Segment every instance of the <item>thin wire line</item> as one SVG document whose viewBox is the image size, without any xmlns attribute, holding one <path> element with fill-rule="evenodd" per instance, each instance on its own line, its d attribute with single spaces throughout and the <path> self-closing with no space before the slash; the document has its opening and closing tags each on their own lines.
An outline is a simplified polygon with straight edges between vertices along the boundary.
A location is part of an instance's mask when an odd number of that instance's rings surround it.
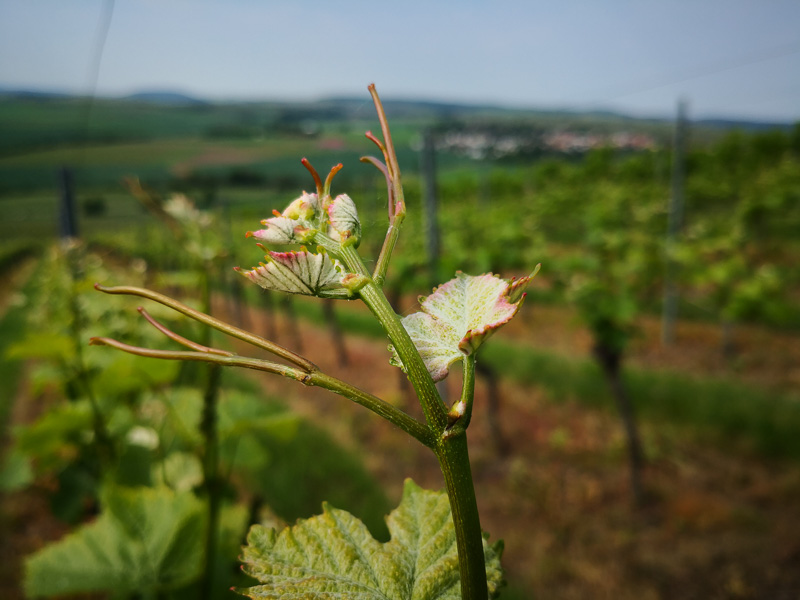
<svg viewBox="0 0 800 600">
<path fill-rule="evenodd" d="M 89 68 L 88 81 L 88 96 L 83 117 L 84 145 L 88 142 L 89 136 L 89 130 L 91 115 L 94 105 L 103 55 L 115 7 L 115 0 L 107 0 L 103 4 L 103 10 L 98 21 L 96 33 L 95 47 Z"/>
<path fill-rule="evenodd" d="M 764 52 L 733 60 L 718 61 L 716 65 L 696 69 L 693 74 L 684 75 L 659 84 L 621 93 L 607 98 L 600 102 L 608 102 L 629 96 L 647 92 L 701 78 L 712 76 L 720 73 L 745 67 L 790 55 L 800 52 L 800 40 L 772 48 Z"/>
</svg>

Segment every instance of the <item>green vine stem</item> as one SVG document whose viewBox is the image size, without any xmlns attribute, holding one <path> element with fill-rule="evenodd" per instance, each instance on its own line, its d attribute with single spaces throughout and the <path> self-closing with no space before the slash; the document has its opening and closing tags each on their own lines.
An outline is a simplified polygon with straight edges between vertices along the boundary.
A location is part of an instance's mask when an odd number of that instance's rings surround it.
<svg viewBox="0 0 800 600">
<path fill-rule="evenodd" d="M 379 321 L 395 348 L 422 406 L 427 423 L 435 436 L 435 444 L 432 448 L 440 463 L 451 507 L 458 549 L 462 600 L 487 600 L 488 594 L 482 533 L 471 471 L 466 434 L 466 428 L 470 420 L 474 393 L 474 357 L 465 357 L 463 396 L 455 408 L 461 412 L 455 422 L 448 411 L 416 347 L 383 293 L 381 288 L 405 212 L 404 195 L 398 163 L 384 109 L 373 84 L 368 87 L 377 111 L 384 139 L 383 144 L 368 132 L 367 136 L 381 149 L 386 161 L 385 169 L 376 159 L 367 159 L 382 171 L 391 185 L 389 191 L 389 229 L 378 259 L 374 277 L 370 276 L 355 247 L 346 243 L 330 248 L 326 236 L 317 236 L 317 243 L 340 258 L 350 272 L 367 278 L 367 283 L 357 292 Z"/>
<path fill-rule="evenodd" d="M 400 213 L 395 215 L 394 219 L 390 225 L 378 258 L 373 275 L 373 280 L 376 285 L 382 288 L 384 283 L 390 260 L 393 250 L 399 236 L 400 226 L 404 217 L 404 213 Z"/>
<path fill-rule="evenodd" d="M 367 284 L 361 291 L 362 297 L 383 325 L 404 365 L 410 380 L 421 401 L 429 425 L 436 435 L 436 444 L 433 449 L 438 458 L 445 482 L 454 522 L 459 558 L 463 600 L 486 600 L 488 595 L 482 535 L 468 452 L 465 423 L 456 429 L 448 429 L 448 416 L 437 390 L 416 348 L 383 294 L 374 284 Z M 468 407 L 473 403 L 470 396 Z"/>
<path fill-rule="evenodd" d="M 413 342 L 381 290 L 372 280 L 360 256 L 353 246 L 344 244 L 337 247 L 339 255 L 350 272 L 366 277 L 368 281 L 359 291 L 360 296 L 379 321 L 398 352 L 421 403 L 428 424 L 435 433 L 441 434 L 447 426 L 446 407 L 442 401 L 431 377 Z"/>
<path fill-rule="evenodd" d="M 474 353 L 463 358 L 463 377 L 461 398 L 452 406 L 448 414 L 448 420 L 447 435 L 454 435 L 459 431 L 466 431 L 471 419 L 475 385 L 475 357 Z"/>
<path fill-rule="evenodd" d="M 218 366 L 238 366 L 282 375 L 310 386 L 317 386 L 344 396 L 378 414 L 410 434 L 437 455 L 443 475 L 452 513 L 458 551 L 462 600 L 488 600 L 488 592 L 483 539 L 469 457 L 466 430 L 471 418 L 474 394 L 475 364 L 473 355 L 464 358 L 464 378 L 461 397 L 450 409 L 445 405 L 417 348 L 381 289 L 406 210 L 398 164 L 386 116 L 373 84 L 368 87 L 377 110 L 383 135 L 383 142 L 368 133 L 367 137 L 381 149 L 386 164 L 372 157 L 361 159 L 376 166 L 386 177 L 389 197 L 389 228 L 373 274 L 369 273 L 356 248 L 358 237 L 335 241 L 326 235 L 327 230 L 317 231 L 313 240 L 316 245 L 341 261 L 350 273 L 358 279 L 358 286 L 348 288 L 350 297 L 358 295 L 377 318 L 392 344 L 417 395 L 424 413 L 426 423 L 422 423 L 385 401 L 320 371 L 313 363 L 281 346 L 195 310 L 169 297 L 142 288 L 94 286 L 99 290 L 111 294 L 127 294 L 151 299 L 224 333 L 248 343 L 290 363 L 289 365 L 256 358 L 242 357 L 230 352 L 213 348 L 208 344 L 196 344 L 147 319 L 166 335 L 191 351 L 152 350 L 131 346 L 106 338 L 92 338 L 91 344 L 109 345 L 134 354 L 162 359 L 204 361 Z M 329 198 L 331 178 L 342 166 L 335 166 L 324 183 L 305 159 L 304 164 L 314 177 L 319 199 Z"/>
<path fill-rule="evenodd" d="M 65 246 L 64 250 L 68 267 L 71 288 L 68 303 L 71 319 L 70 332 L 75 350 L 75 357 L 72 367 L 78 383 L 89 402 L 92 413 L 92 424 L 94 432 L 94 442 L 97 449 L 100 465 L 100 477 L 105 477 L 116 460 L 116 450 L 107 426 L 106 419 L 100 407 L 91 379 L 84 352 L 82 340 L 86 318 L 75 289 L 75 284 L 83 278 L 81 248 L 77 246 Z"/>
<path fill-rule="evenodd" d="M 317 386 L 343 396 L 365 407 L 389 421 L 412 436 L 425 446 L 434 449 L 436 442 L 436 436 L 430 428 L 394 406 L 385 401 L 343 381 L 317 371 L 303 379 L 303 383 L 310 386 Z"/>
<path fill-rule="evenodd" d="M 216 570 L 216 561 L 221 503 L 222 485 L 219 475 L 219 447 L 217 431 L 217 422 L 218 418 L 217 407 L 222 371 L 220 365 L 210 364 L 207 373 L 207 380 L 203 398 L 203 410 L 200 428 L 204 441 L 202 461 L 203 471 L 203 486 L 208 500 L 208 519 L 205 543 L 205 566 L 201 594 L 201 598 L 208 599 L 212 597 L 214 588 L 214 574 Z"/>
<path fill-rule="evenodd" d="M 405 217 L 406 212 L 404 196 L 399 167 L 386 115 L 374 84 L 370 84 L 368 88 L 377 111 L 384 141 L 382 142 L 367 131 L 367 137 L 379 147 L 384 156 L 385 164 L 371 157 L 364 157 L 360 160 L 373 164 L 380 169 L 387 181 L 389 220 L 389 228 L 380 252 L 374 272 L 373 281 L 378 287 L 382 287 L 385 279 L 391 257 L 399 235 L 401 225 Z"/>
<path fill-rule="evenodd" d="M 371 279 L 359 292 L 363 300 L 380 322 L 395 348 L 406 369 L 408 377 L 420 400 L 428 425 L 435 434 L 435 444 L 432 448 L 439 461 L 451 507 L 457 541 L 463 600 L 487 600 L 488 594 L 482 533 L 471 471 L 466 434 L 467 419 L 452 426 L 447 410 L 416 347 L 383 293 Z M 465 383 L 461 402 L 471 411 L 472 401 L 474 394 L 474 357 L 465 357 Z M 352 246 L 343 245 L 340 256 L 351 272 L 368 276 L 366 269 L 360 257 Z"/>
<path fill-rule="evenodd" d="M 201 600 L 209 600 L 213 595 L 216 564 L 222 489 L 222 482 L 219 475 L 218 403 L 222 377 L 222 370 L 219 364 L 208 364 L 207 379 L 203 397 L 203 409 L 200 427 L 204 442 L 202 461 L 203 471 L 203 484 L 208 504 L 208 519 L 205 543 L 205 564 L 201 592 Z M 211 313 L 211 273 L 216 271 L 208 260 L 200 272 L 203 290 L 202 305 L 204 313 Z M 211 346 L 212 329 L 204 328 L 201 335 L 205 346 Z"/>
<path fill-rule="evenodd" d="M 462 429 L 441 439 L 435 450 L 445 482 L 446 490 L 449 498 L 456 535 L 463 600 L 487 600 L 488 593 L 482 532 L 469 459 L 466 431 Z"/>
</svg>

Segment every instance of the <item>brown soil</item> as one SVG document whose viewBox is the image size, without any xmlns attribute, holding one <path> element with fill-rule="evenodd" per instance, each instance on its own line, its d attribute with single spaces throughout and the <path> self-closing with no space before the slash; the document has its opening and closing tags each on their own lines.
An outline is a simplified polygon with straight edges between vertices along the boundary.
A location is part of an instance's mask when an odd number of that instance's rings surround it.
<svg viewBox="0 0 800 600">
<path fill-rule="evenodd" d="M 171 173 L 179 177 L 184 177 L 190 174 L 194 168 L 212 166 L 239 166 L 245 164 L 249 164 L 257 160 L 258 154 L 250 150 L 228 147 L 215 147 L 205 150 L 199 154 L 183 161 L 179 162 L 172 166 Z"/>
<path fill-rule="evenodd" d="M 788 333 L 751 325 L 740 325 L 733 329 L 734 354 L 727 356 L 722 351 L 722 327 L 705 322 L 683 321 L 677 323 L 675 341 L 667 347 L 660 343 L 661 323 L 657 317 L 643 316 L 637 323 L 638 329 L 628 353 L 628 365 L 649 369 L 664 369 L 701 377 L 732 378 L 751 385 L 764 386 L 783 392 L 800 392 L 800 336 L 796 332 Z M 532 347 L 571 356 L 590 356 L 591 336 L 579 322 L 576 313 L 568 307 L 530 304 L 524 306 L 519 317 L 512 321 L 500 335 L 524 341 Z"/>
<path fill-rule="evenodd" d="M 35 264 L 35 259 L 24 259 L 20 265 L 3 274 L 4 283 L 0 290 L 0 317 L 6 314 L 18 291 L 22 283 L 30 277 Z"/>
</svg>

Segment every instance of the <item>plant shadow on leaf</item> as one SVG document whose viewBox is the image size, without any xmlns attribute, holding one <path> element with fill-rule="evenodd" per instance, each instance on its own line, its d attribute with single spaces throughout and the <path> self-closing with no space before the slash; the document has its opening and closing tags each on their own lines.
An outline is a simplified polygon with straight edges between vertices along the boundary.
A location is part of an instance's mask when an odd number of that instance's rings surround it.
<svg viewBox="0 0 800 600">
<path fill-rule="evenodd" d="M 277 516 L 288 522 L 316 514 L 323 499 L 342 507 L 362 519 L 376 538 L 388 539 L 388 531 L 383 518 L 390 506 L 381 488 L 366 470 L 359 458 L 335 442 L 327 433 L 305 420 L 287 411 L 281 403 L 242 393 L 228 394 L 220 404 L 220 426 L 222 458 L 246 479 L 247 486 L 264 501 Z"/>
</svg>

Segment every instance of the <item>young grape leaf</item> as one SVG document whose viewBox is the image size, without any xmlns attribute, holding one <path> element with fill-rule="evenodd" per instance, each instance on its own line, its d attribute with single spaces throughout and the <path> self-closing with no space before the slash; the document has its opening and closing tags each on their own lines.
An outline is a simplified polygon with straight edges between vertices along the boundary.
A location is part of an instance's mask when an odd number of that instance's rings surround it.
<svg viewBox="0 0 800 600">
<path fill-rule="evenodd" d="M 421 311 L 405 316 L 401 321 L 414 342 L 434 381 L 440 381 L 447 376 L 451 364 L 473 353 L 489 335 L 512 318 L 520 308 L 524 295 L 525 288 L 536 272 L 517 280 L 506 281 L 490 273 L 472 277 L 458 271 L 455 278 L 435 289 L 430 296 L 421 299 Z M 402 362 L 393 347 L 392 364 L 402 367 Z"/>
<path fill-rule="evenodd" d="M 299 244 L 308 242 L 313 236 L 313 223 L 300 219 L 294 219 L 284 216 L 279 216 L 264 220 L 262 223 L 265 227 L 264 229 L 246 233 L 248 237 L 254 237 L 269 244 Z"/>
<path fill-rule="evenodd" d="M 241 594 L 256 599 L 314 598 L 320 600 L 355 598 L 363 600 L 461 600 L 460 579 L 455 534 L 448 498 L 445 493 L 423 490 L 410 480 L 406 480 L 402 501 L 386 520 L 393 539 L 383 545 L 373 538 L 363 523 L 348 513 L 323 504 L 323 513 L 278 532 L 256 525 L 251 528 L 243 555 L 244 571 L 259 581 L 260 585 L 236 590 Z M 484 547 L 489 595 L 494 599 L 504 581 L 500 561 L 502 542 L 489 545 L 484 538 Z"/>
<path fill-rule="evenodd" d="M 342 281 L 346 274 L 341 264 L 324 253 L 313 253 L 306 251 L 298 252 L 271 252 L 265 257 L 268 262 L 243 273 L 242 274 L 264 289 L 297 294 L 327 297 L 343 297 L 351 294 L 343 285 Z"/>
<path fill-rule="evenodd" d="M 78 529 L 59 541 L 45 547 L 26 559 L 24 585 L 27 597 L 53 596 L 101 591 L 122 595 L 172 589 L 188 584 L 198 576 L 202 567 L 203 548 L 202 543 L 205 526 L 203 505 L 192 493 L 175 493 L 166 488 L 118 488 L 108 490 L 104 498 L 104 511 L 95 521 Z"/>
<path fill-rule="evenodd" d="M 356 205 L 350 197 L 345 194 L 341 194 L 334 199 L 328 207 L 328 212 L 331 228 L 331 232 L 333 239 L 342 242 L 352 237 L 358 244 L 361 234 L 361 226 L 358 217 Z"/>
<path fill-rule="evenodd" d="M 291 202 L 281 214 L 284 217 L 294 220 L 300 220 L 310 222 L 316 218 L 320 208 L 319 197 L 315 193 L 310 194 L 303 192 L 301 196 Z"/>
</svg>

